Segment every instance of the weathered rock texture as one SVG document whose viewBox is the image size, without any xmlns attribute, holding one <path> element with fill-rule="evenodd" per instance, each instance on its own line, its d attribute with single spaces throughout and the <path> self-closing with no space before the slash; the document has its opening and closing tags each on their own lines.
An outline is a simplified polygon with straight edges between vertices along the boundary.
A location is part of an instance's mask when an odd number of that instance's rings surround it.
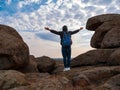
<svg viewBox="0 0 120 90">
<path fill-rule="evenodd" d="M 28 85 L 26 78 L 25 80 L 25 75 L 24 74 L 17 71 L 11 70 L 1 70 L 0 73 L 0 90 L 8 90 L 8 89 L 20 86 Z"/>
<path fill-rule="evenodd" d="M 44 57 L 40 57 L 36 58 L 37 64 L 37 65 L 39 72 L 47 72 L 51 73 L 55 68 L 55 60 L 52 59 L 46 56 L 42 56 Z"/>
<path fill-rule="evenodd" d="M 71 66 L 75 67 L 73 66 L 82 66 L 86 65 L 84 66 L 91 65 L 97 65 L 102 64 L 103 65 L 107 65 L 111 63 L 110 56 L 112 57 L 114 57 L 110 55 L 114 52 L 116 51 L 113 49 L 98 49 L 96 50 L 91 50 L 76 57 L 72 60 L 71 65 Z"/>
<path fill-rule="evenodd" d="M 23 67 L 29 63 L 29 51 L 28 47 L 25 42 L 24 42 L 22 38 L 16 31 L 16 30 L 8 26 L 2 25 L 0 25 L 0 69 L 16 69 L 22 67 Z"/>
<path fill-rule="evenodd" d="M 120 67 L 120 29 L 120 14 L 102 14 L 104 15 L 99 15 L 88 19 L 86 27 L 87 29 L 95 32 L 92 37 L 90 43 L 93 48 L 97 48 L 95 50 L 91 50 L 76 57 L 72 60 L 71 65 L 73 67 L 81 67 L 80 69 L 82 69 L 81 71 L 81 73 L 79 69 L 75 75 L 71 74 L 72 78 L 74 84 L 73 84 L 76 89 L 77 90 L 88 90 L 86 89 L 95 90 L 119 90 L 120 88 L 120 75 L 119 77 L 120 71 L 119 73 Z M 83 69 L 81 68 L 85 67 Z M 86 67 L 88 67 L 89 68 L 85 68 Z"/>
<path fill-rule="evenodd" d="M 97 48 L 96 50 L 92 50 L 80 55 L 73 59 L 72 63 L 70 64 L 73 66 L 90 65 L 104 64 L 105 65 L 120 65 L 120 59 L 119 61 L 120 55 L 120 15 L 118 14 L 103 14 L 105 15 L 100 15 L 93 17 L 89 19 L 88 19 L 86 27 L 88 30 L 92 30 L 95 31 L 94 35 L 92 37 L 91 41 L 91 45 L 93 48 Z"/>
<path fill-rule="evenodd" d="M 35 73 L 39 72 L 38 69 L 37 64 L 38 66 L 36 59 L 33 55 L 30 55 L 29 58 L 29 64 L 27 65 L 25 65 L 25 67 L 18 69 L 20 71 L 24 73 L 32 73 L 35 72 L 33 73 L 37 72 Z"/>
<path fill-rule="evenodd" d="M 93 17 L 89 19 L 88 19 L 86 27 L 88 30 L 92 30 L 95 31 L 95 32 L 91 40 L 91 46 L 94 48 L 116 48 L 120 47 L 120 15 L 118 14 L 103 14 L 105 15 L 100 15 Z"/>
</svg>

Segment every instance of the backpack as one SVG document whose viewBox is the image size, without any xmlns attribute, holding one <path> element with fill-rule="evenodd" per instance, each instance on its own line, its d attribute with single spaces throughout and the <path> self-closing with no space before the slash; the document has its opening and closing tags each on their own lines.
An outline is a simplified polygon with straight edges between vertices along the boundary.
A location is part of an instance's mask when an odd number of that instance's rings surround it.
<svg viewBox="0 0 120 90">
<path fill-rule="evenodd" d="M 70 46 L 72 43 L 71 36 L 69 32 L 63 32 L 62 45 L 63 46 Z"/>
</svg>

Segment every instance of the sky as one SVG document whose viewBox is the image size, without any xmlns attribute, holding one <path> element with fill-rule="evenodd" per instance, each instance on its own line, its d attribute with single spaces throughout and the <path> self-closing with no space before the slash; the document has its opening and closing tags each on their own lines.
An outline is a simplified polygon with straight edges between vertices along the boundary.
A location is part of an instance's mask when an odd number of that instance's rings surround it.
<svg viewBox="0 0 120 90">
<path fill-rule="evenodd" d="M 51 33 L 48 31 L 44 30 L 44 27 L 48 27 L 55 30 L 60 31 L 62 30 L 62 25 L 67 25 L 69 30 L 73 31 L 80 28 L 80 27 L 84 27 L 85 28 L 78 33 L 72 36 L 72 42 L 73 40 L 72 49 L 72 57 L 75 57 L 81 54 L 93 49 L 90 45 L 90 41 L 92 36 L 94 33 L 93 31 L 88 31 L 86 28 L 86 23 L 89 18 L 97 15 L 104 14 L 112 13 L 119 14 L 120 12 L 120 0 L 0 0 L 0 24 L 8 25 L 16 29 L 17 31 L 22 37 L 24 41 L 28 45 L 30 52 L 30 54 L 36 56 L 34 57 L 48 56 L 52 58 L 60 58 L 62 57 L 61 52 L 60 38 L 56 35 Z"/>
</svg>

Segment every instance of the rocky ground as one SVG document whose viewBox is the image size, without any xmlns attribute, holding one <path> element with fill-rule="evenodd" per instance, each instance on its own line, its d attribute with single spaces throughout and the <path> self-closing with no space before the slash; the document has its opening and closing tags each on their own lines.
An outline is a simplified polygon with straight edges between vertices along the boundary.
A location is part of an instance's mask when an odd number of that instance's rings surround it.
<svg viewBox="0 0 120 90">
<path fill-rule="evenodd" d="M 63 63 L 60 61 L 58 61 L 46 56 L 40 57 L 34 57 L 33 55 L 29 55 L 29 49 L 25 42 L 24 42 L 22 38 L 16 31 L 16 30 L 8 26 L 2 25 L 0 25 L 0 90 L 120 90 L 120 37 L 120 15 L 118 14 L 105 14 L 96 16 L 89 18 L 87 22 L 86 28 L 95 32 L 92 38 L 90 43 L 93 48 L 95 48 L 95 49 L 82 54 L 74 58 L 71 62 L 71 70 L 69 71 L 63 71 Z"/>
</svg>

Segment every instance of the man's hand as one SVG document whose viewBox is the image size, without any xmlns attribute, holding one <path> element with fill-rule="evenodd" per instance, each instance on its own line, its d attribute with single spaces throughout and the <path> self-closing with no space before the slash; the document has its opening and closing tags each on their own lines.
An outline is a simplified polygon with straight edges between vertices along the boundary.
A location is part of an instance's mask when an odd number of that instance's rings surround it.
<svg viewBox="0 0 120 90">
<path fill-rule="evenodd" d="M 80 30 L 84 29 L 82 28 L 84 27 L 80 27 Z"/>
<path fill-rule="evenodd" d="M 45 27 L 45 30 L 51 31 L 50 30 L 48 27 Z"/>
</svg>

